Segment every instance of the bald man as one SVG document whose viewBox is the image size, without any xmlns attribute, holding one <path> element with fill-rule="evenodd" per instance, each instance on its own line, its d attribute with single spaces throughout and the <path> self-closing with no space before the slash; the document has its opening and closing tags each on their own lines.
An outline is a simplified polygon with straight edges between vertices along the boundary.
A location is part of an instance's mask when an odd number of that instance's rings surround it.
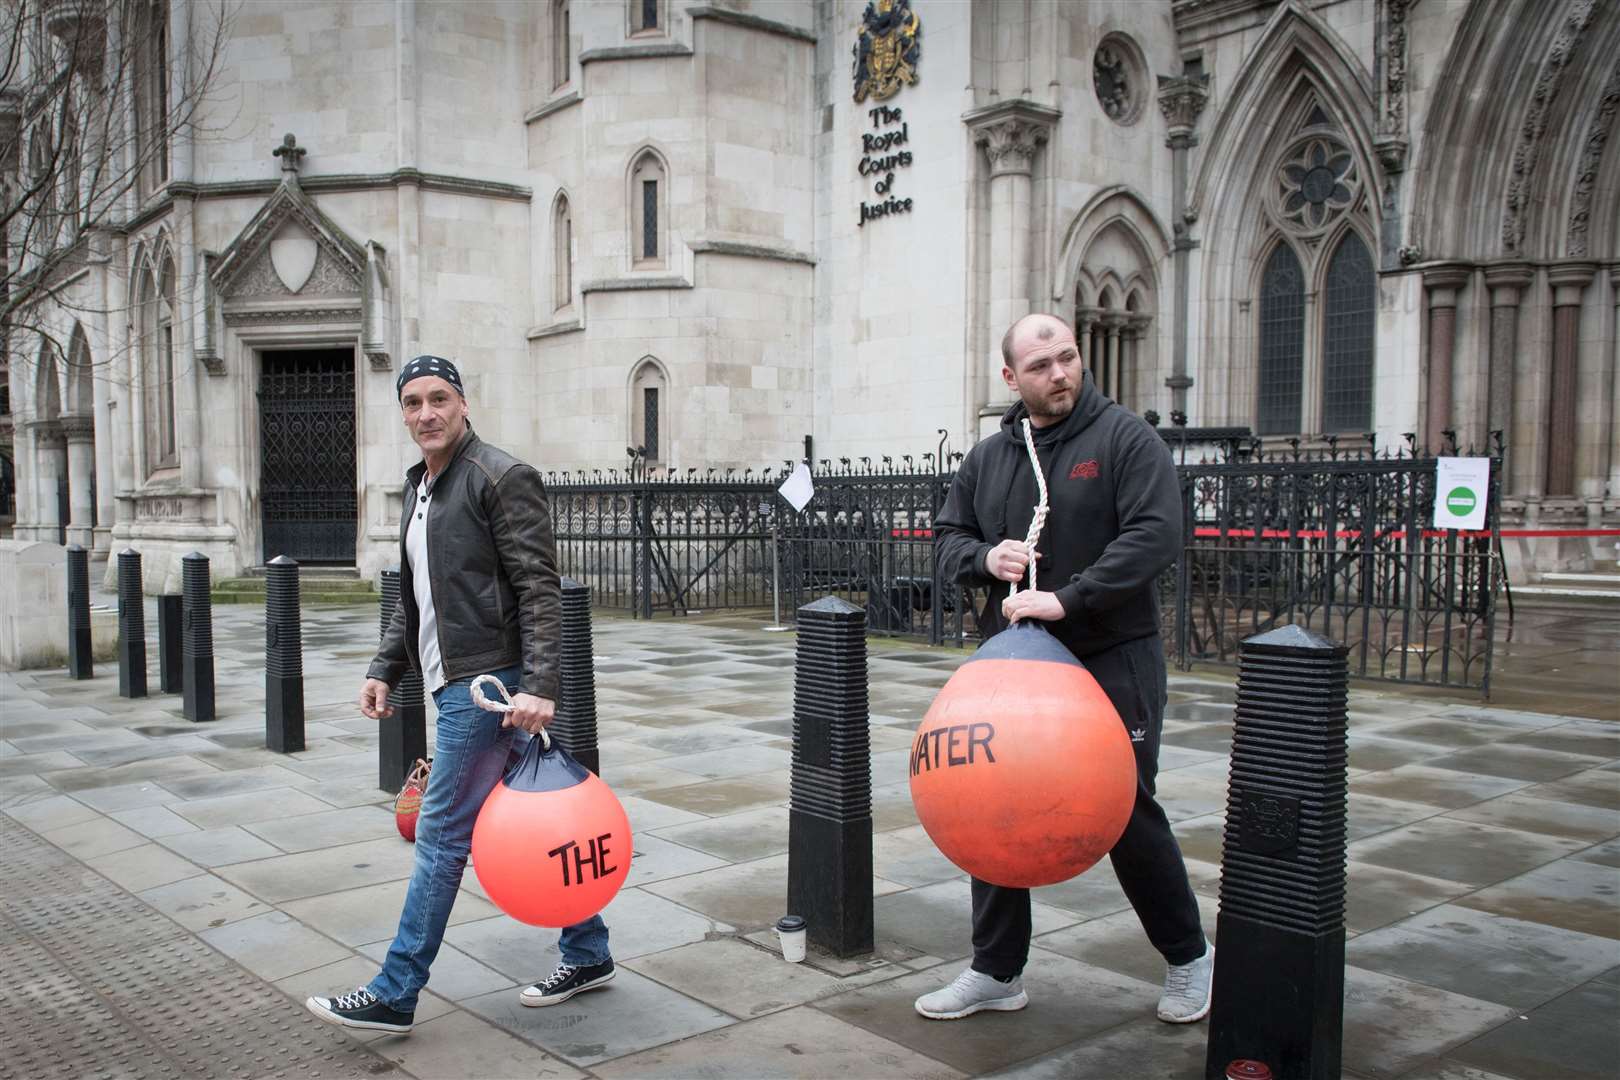
<svg viewBox="0 0 1620 1080">
<path fill-rule="evenodd" d="M 990 591 L 978 624 L 986 638 L 1022 619 L 1038 620 L 1088 668 L 1118 710 L 1133 744 L 1138 786 L 1132 817 L 1109 857 L 1122 889 L 1169 969 L 1156 1015 L 1169 1023 L 1193 1023 L 1209 1013 L 1214 951 L 1205 938 L 1181 853 L 1154 792 L 1158 753 L 1167 686 L 1155 578 L 1177 559 L 1183 538 L 1180 487 L 1169 452 L 1153 428 L 1103 395 L 1085 372 L 1073 331 L 1053 315 L 1033 314 L 1018 320 L 1002 338 L 1003 380 L 1019 399 L 1003 416 L 1001 431 L 974 445 L 961 465 L 934 530 L 939 576 Z M 916 1011 L 930 1019 L 956 1020 L 978 1012 L 1022 1010 L 1029 1001 L 1021 979 L 1031 940 L 1030 892 L 974 880 L 972 886 L 974 955 L 971 966 L 945 987 L 916 999 Z M 1020 422 L 1028 417 L 1049 495 L 1048 518 L 1033 554 L 1024 543 L 1039 495 Z M 1024 581 L 1033 555 L 1039 588 L 1009 596 L 1009 583 Z"/>
</svg>

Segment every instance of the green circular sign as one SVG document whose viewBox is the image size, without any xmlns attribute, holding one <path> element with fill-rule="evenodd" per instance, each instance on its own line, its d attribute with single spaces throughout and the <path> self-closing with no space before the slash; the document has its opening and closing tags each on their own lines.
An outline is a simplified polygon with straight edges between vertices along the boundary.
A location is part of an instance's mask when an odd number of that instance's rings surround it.
<svg viewBox="0 0 1620 1080">
<path fill-rule="evenodd" d="M 1464 486 L 1459 486 L 1452 489 L 1446 496 L 1446 507 L 1450 513 L 1461 516 L 1469 514 L 1474 510 L 1477 503 L 1477 496 L 1471 488 Z"/>
</svg>

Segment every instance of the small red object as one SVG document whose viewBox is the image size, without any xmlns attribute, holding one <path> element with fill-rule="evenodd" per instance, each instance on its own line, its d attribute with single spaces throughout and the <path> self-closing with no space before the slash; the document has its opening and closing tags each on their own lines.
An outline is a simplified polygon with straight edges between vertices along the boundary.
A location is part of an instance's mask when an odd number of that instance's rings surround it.
<svg viewBox="0 0 1620 1080">
<path fill-rule="evenodd" d="M 405 780 L 405 784 L 395 800 L 394 807 L 397 828 L 401 836 L 408 841 L 414 843 L 418 818 L 423 795 L 427 786 L 431 765 L 429 760 L 419 758 Z"/>
<path fill-rule="evenodd" d="M 1225 1073 L 1227 1080 L 1273 1080 L 1273 1074 L 1267 1065 L 1258 1061 L 1246 1059 L 1239 1059 L 1230 1062 L 1226 1069 Z"/>
</svg>

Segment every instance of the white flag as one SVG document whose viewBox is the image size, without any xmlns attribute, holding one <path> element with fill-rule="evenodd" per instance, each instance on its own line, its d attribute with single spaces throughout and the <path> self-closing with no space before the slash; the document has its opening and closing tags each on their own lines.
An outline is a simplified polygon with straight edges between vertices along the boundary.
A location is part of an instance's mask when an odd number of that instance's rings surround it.
<svg viewBox="0 0 1620 1080">
<path fill-rule="evenodd" d="M 814 494 L 814 489 L 809 468 L 802 460 L 779 488 L 779 492 L 793 507 L 796 513 L 802 511 L 811 500 Z"/>
</svg>

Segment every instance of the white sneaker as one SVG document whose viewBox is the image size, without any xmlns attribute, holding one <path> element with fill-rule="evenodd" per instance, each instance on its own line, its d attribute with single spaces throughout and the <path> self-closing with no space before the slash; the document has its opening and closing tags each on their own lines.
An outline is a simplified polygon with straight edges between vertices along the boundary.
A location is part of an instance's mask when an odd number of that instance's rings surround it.
<svg viewBox="0 0 1620 1080">
<path fill-rule="evenodd" d="M 919 997 L 915 1002 L 915 1009 L 921 1015 L 930 1019 L 951 1020 L 965 1017 L 984 1010 L 999 1011 L 1014 1011 L 1023 1009 L 1029 1003 L 1020 977 L 1015 977 L 1009 982 L 1004 983 L 991 976 L 977 972 L 970 967 L 957 976 L 951 983 L 941 989 Z"/>
<path fill-rule="evenodd" d="M 1184 1024 L 1199 1021 L 1210 1012 L 1212 997 L 1212 977 L 1216 950 L 1206 942 L 1206 950 L 1203 956 L 1185 965 L 1172 965 L 1168 968 L 1163 994 L 1157 1007 L 1157 1015 L 1160 1020 L 1170 1023 Z"/>
</svg>

